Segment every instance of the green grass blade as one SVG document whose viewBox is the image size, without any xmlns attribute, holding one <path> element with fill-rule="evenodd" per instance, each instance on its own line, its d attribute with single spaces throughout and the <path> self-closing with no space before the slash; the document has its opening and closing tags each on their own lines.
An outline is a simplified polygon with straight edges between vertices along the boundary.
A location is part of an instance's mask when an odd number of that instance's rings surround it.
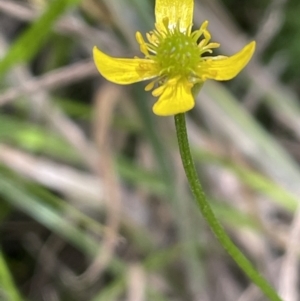
<svg viewBox="0 0 300 301">
<path fill-rule="evenodd" d="M 51 2 L 46 11 L 32 24 L 30 28 L 23 33 L 14 43 L 10 48 L 7 53 L 1 61 L 0 66 L 0 75 L 6 72 L 13 66 L 19 63 L 29 61 L 40 50 L 42 45 L 44 44 L 53 25 L 53 24 L 57 19 L 60 16 L 66 11 L 66 9 L 80 2 L 80 0 L 58 0 Z"/>
<path fill-rule="evenodd" d="M 21 296 L 13 280 L 13 278 L 6 263 L 3 255 L 1 251 L 0 252 L 0 296 L 1 300 L 6 301 L 24 301 L 24 300 Z"/>
</svg>

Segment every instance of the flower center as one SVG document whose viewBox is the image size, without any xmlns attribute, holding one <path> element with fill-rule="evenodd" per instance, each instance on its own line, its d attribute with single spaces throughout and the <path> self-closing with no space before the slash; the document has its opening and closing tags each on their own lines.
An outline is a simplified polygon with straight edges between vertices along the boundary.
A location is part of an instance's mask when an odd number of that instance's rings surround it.
<svg viewBox="0 0 300 301">
<path fill-rule="evenodd" d="M 200 56 L 201 52 L 197 45 L 196 41 L 192 37 L 185 34 L 176 29 L 175 28 L 173 32 L 169 32 L 160 42 L 156 50 L 156 55 L 155 59 L 159 64 L 162 75 L 167 75 L 171 77 L 177 75 L 186 76 L 192 72 L 196 68 L 199 61 Z"/>
<path fill-rule="evenodd" d="M 139 43 L 141 52 L 145 55 L 146 59 L 149 59 L 157 63 L 156 67 L 159 84 L 163 88 L 165 82 L 169 81 L 172 79 L 185 79 L 192 84 L 204 81 L 199 74 L 199 70 L 203 59 L 201 56 L 205 53 L 212 53 L 212 49 L 219 47 L 219 43 L 210 43 L 211 36 L 207 29 L 208 22 L 206 20 L 198 30 L 191 32 L 191 25 L 186 28 L 184 32 L 179 27 L 179 20 L 176 26 L 169 26 L 169 22 L 166 17 L 161 25 L 156 25 L 156 29 L 146 34 L 148 42 L 144 40 L 140 32 L 136 33 L 137 42 Z M 146 88 L 146 90 L 151 90 L 154 86 L 156 80 L 150 83 Z M 157 90 L 162 91 L 159 87 Z"/>
</svg>

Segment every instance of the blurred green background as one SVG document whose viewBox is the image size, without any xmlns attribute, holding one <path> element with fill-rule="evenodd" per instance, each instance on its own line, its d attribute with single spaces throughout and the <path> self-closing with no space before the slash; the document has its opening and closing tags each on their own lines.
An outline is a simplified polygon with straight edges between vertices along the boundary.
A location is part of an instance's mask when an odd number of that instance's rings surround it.
<svg viewBox="0 0 300 301">
<path fill-rule="evenodd" d="M 116 300 L 139 301 L 149 300 L 190 301 L 245 301 L 266 300 L 247 279 L 215 240 L 192 201 L 180 161 L 172 117 L 157 117 L 152 114 L 153 97 L 144 90 L 145 82 L 128 86 L 119 86 L 109 83 L 98 74 L 91 59 L 91 49 L 95 45 L 112 56 L 131 57 L 140 54 L 134 37 L 137 30 L 144 33 L 154 28 L 154 0 L 0 0 L 0 299 L 6 301 L 103 301 Z M 213 42 L 221 42 L 219 53 L 230 55 L 241 49 L 248 41 L 257 40 L 257 48 L 254 58 L 242 73 L 232 81 L 223 83 L 207 81 L 199 95 L 195 107 L 187 116 L 188 129 L 200 179 L 216 213 L 234 241 L 281 294 L 284 300 L 299 301 L 299 254 L 300 216 L 297 212 L 300 193 L 300 105 L 299 101 L 300 85 L 300 3 L 296 0 L 195 0 L 194 26 L 198 27 L 204 20 L 208 20 Z"/>
</svg>

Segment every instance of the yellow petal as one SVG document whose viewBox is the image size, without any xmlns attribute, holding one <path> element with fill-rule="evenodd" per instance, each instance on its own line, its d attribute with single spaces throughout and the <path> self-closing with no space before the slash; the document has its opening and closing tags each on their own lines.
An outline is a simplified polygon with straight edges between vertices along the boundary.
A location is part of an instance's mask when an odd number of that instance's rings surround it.
<svg viewBox="0 0 300 301">
<path fill-rule="evenodd" d="M 130 84 L 141 81 L 145 80 L 150 79 L 157 76 L 159 72 L 158 71 L 157 66 L 155 62 L 147 59 L 142 59 L 136 58 L 132 59 L 114 58 L 107 55 L 102 52 L 95 46 L 93 49 L 93 55 L 95 64 L 99 72 L 108 80 L 115 83 L 120 84 Z"/>
<path fill-rule="evenodd" d="M 169 22 L 169 26 L 173 27 L 177 25 L 179 20 L 180 30 L 185 32 L 188 28 L 188 27 L 192 25 L 193 16 L 194 0 L 156 0 L 155 9 L 156 26 L 160 29 L 164 29 L 163 20 L 168 18 Z"/>
<path fill-rule="evenodd" d="M 203 81 L 207 79 L 212 79 L 221 81 L 224 80 L 229 80 L 236 76 L 247 64 L 251 58 L 255 50 L 256 43 L 253 41 L 247 45 L 240 51 L 234 55 L 230 57 L 219 56 L 212 58 L 209 57 L 200 63 L 197 72 L 197 74 Z"/>
<path fill-rule="evenodd" d="M 165 84 L 165 88 L 162 93 L 158 100 L 153 107 L 153 111 L 156 115 L 163 116 L 175 115 L 176 114 L 186 112 L 194 107 L 194 99 L 191 92 L 192 84 L 185 79 L 180 79 L 175 81 L 171 80 Z"/>
</svg>

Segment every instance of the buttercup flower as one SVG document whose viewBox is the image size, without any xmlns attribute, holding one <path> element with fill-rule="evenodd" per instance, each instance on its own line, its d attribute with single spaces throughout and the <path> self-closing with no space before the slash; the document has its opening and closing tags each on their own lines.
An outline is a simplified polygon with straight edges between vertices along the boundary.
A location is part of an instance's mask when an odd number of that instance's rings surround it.
<svg viewBox="0 0 300 301">
<path fill-rule="evenodd" d="M 219 44 L 210 42 L 211 36 L 207 29 L 208 21 L 204 22 L 198 30 L 192 32 L 192 24 L 194 0 L 156 0 L 155 11 L 156 22 L 154 30 L 146 34 L 146 42 L 140 32 L 136 32 L 136 39 L 145 58 L 136 57 L 132 59 L 110 57 L 95 47 L 93 51 L 94 59 L 98 71 L 109 81 L 119 84 L 130 84 L 145 80 L 154 79 L 146 86 L 145 91 L 153 90 L 152 95 L 159 98 L 153 107 L 153 112 L 158 115 L 165 116 L 186 112 L 194 107 L 194 100 L 192 89 L 194 85 L 202 85 L 207 78 L 221 81 L 232 79 L 242 70 L 252 57 L 255 47 L 254 41 L 245 46 L 242 50 L 230 57 L 222 56 L 202 56 L 203 54 L 212 53 L 212 49 L 219 47 Z"/>
</svg>

